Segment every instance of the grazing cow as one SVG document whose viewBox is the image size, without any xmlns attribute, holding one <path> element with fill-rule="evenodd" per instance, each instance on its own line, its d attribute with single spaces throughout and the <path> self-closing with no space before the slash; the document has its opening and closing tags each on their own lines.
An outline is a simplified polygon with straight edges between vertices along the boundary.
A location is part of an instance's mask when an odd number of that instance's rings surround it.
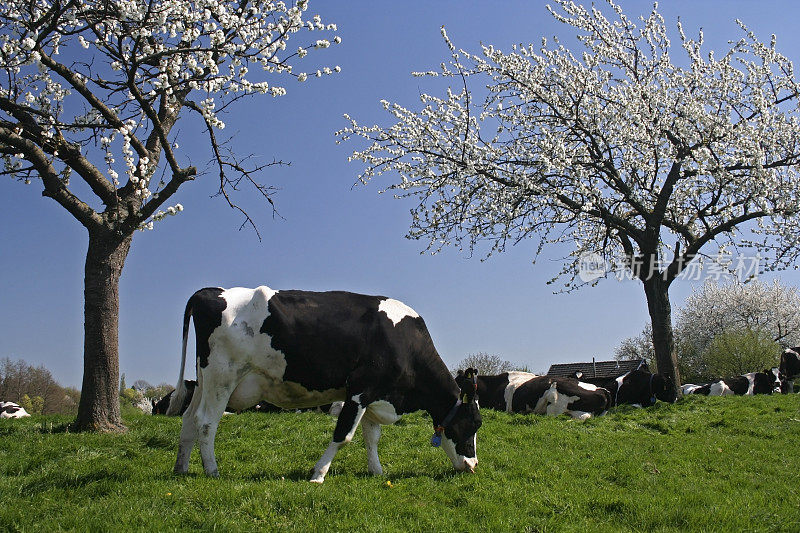
<svg viewBox="0 0 800 533">
<path fill-rule="evenodd" d="M 609 408 L 611 400 L 609 392 L 601 387 L 581 382 L 574 378 L 538 376 L 524 372 L 509 372 L 494 376 L 478 376 L 478 395 L 483 406 L 508 412 L 544 414 L 554 416 L 566 414 L 579 419 L 585 419 L 595 414 L 601 414 Z"/>
<path fill-rule="evenodd" d="M 12 402 L 4 402 L 0 401 L 0 418 L 4 419 L 9 418 L 18 418 L 29 417 L 30 415 L 26 410 L 17 404 Z"/>
<path fill-rule="evenodd" d="M 197 381 L 193 380 L 184 380 L 185 393 L 184 394 L 183 400 L 180 405 L 175 407 L 171 413 L 173 415 L 183 415 L 188 407 L 193 396 L 194 391 L 197 385 Z M 165 396 L 158 400 L 152 400 L 153 407 L 152 412 L 153 415 L 166 415 L 171 403 L 172 397 L 175 391 L 173 390 L 166 394 Z"/>
<path fill-rule="evenodd" d="M 406 305 L 390 298 L 341 292 L 276 291 L 264 286 L 254 288 L 206 288 L 195 293 L 187 303 L 184 316 L 182 359 L 178 385 L 167 414 L 176 414 L 186 395 L 183 379 L 190 318 L 194 319 L 196 338 L 196 365 L 198 386 L 184 417 L 174 472 L 186 473 L 193 445 L 197 441 L 206 475 L 219 476 L 213 448 L 218 424 L 226 404 L 239 411 L 264 400 L 284 408 L 303 408 L 344 401 L 330 444 L 314 468 L 311 481 L 321 484 L 339 447 L 351 441 L 360 422 L 368 455 L 368 470 L 375 475 L 383 473 L 377 452 L 381 424 L 392 424 L 404 413 L 423 409 L 430 413 L 435 431 L 432 444 L 443 448 L 456 470 L 473 472 L 476 465 L 476 432 L 482 423 L 476 399 L 476 371 L 454 379 L 437 353 L 422 317 Z"/>
<path fill-rule="evenodd" d="M 750 373 L 720 380 L 703 385 L 683 385 L 684 394 L 700 394 L 714 396 L 769 394 L 781 392 L 781 375 L 777 367 L 761 372 Z"/>
<path fill-rule="evenodd" d="M 594 379 L 586 379 L 587 382 L 597 385 L 606 389 L 611 393 L 612 405 L 629 404 L 646 407 L 654 405 L 657 399 L 669 403 L 675 403 L 677 395 L 671 379 L 661 374 L 648 372 L 638 369 L 626 373 L 616 378 Z"/>
<path fill-rule="evenodd" d="M 779 371 L 783 379 L 783 385 L 780 392 L 787 393 L 794 393 L 794 380 L 800 377 L 800 347 L 788 348 L 782 353 L 779 365 Z"/>
</svg>

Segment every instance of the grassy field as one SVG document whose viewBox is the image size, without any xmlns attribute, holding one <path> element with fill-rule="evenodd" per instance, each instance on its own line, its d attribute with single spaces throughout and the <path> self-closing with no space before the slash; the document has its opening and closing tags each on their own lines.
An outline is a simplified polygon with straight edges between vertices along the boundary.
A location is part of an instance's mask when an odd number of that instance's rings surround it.
<svg viewBox="0 0 800 533">
<path fill-rule="evenodd" d="M 66 431 L 67 418 L 47 417 L 0 421 L 0 531 L 167 531 L 196 529 L 230 531 L 279 530 L 320 531 L 800 531 L 800 442 L 800 395 L 735 398 L 688 398 L 674 405 L 660 404 L 648 410 L 622 409 L 584 423 L 565 418 L 513 415 L 483 410 L 484 424 L 478 436 L 479 463 L 476 475 L 454 473 L 443 451 L 429 447 L 430 420 L 422 414 L 407 415 L 397 425 L 384 427 L 380 450 L 385 476 L 369 476 L 360 431 L 352 444 L 340 451 L 323 486 L 307 483 L 310 470 L 330 439 L 334 420 L 320 413 L 247 414 L 223 417 L 216 446 L 221 478 L 206 479 L 195 450 L 188 476 L 171 474 L 181 419 L 127 414 L 128 433 L 121 435 L 72 434 Z"/>
</svg>

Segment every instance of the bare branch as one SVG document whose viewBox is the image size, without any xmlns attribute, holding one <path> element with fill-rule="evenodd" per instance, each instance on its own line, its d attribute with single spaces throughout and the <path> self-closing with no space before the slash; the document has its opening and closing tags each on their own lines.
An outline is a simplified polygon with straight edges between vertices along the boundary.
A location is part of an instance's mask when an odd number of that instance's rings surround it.
<svg viewBox="0 0 800 533">
<path fill-rule="evenodd" d="M 99 227 L 103 222 L 101 217 L 85 203 L 72 194 L 59 178 L 58 174 L 52 166 L 47 154 L 38 146 L 30 140 L 26 139 L 4 126 L 0 126 L 0 143 L 10 146 L 24 155 L 42 179 L 44 186 L 42 195 L 54 199 L 88 229 Z"/>
</svg>

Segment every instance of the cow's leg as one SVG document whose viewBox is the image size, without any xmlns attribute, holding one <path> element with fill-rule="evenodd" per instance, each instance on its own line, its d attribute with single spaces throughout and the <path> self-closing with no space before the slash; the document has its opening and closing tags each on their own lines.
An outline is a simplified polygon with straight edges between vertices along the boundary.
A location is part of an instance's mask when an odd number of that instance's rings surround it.
<svg viewBox="0 0 800 533">
<path fill-rule="evenodd" d="M 557 402 L 553 403 L 547 405 L 546 412 L 546 416 L 558 416 L 565 413 L 565 409 L 561 402 Z"/>
<path fill-rule="evenodd" d="M 176 462 L 174 468 L 174 473 L 183 474 L 188 472 L 190 456 L 195 443 L 197 439 L 197 427 L 195 415 L 199 398 L 195 395 L 190 403 L 182 418 L 182 425 Z"/>
<path fill-rule="evenodd" d="M 205 473 L 214 478 L 219 476 L 214 450 L 214 442 L 219 422 L 222 417 L 228 401 L 237 383 L 234 377 L 221 374 L 217 369 L 207 374 L 200 382 L 195 392 L 195 396 L 200 395 L 195 414 L 195 420 L 198 445 Z"/>
<path fill-rule="evenodd" d="M 360 403 L 352 399 L 348 399 L 344 404 L 341 412 L 338 418 L 333 437 L 331 442 L 314 468 L 314 472 L 310 481 L 316 483 L 322 483 L 333 459 L 340 447 L 351 441 L 360 422 L 365 412 L 365 408 L 360 405 Z"/>
<path fill-rule="evenodd" d="M 559 395 L 557 389 L 557 384 L 554 382 L 542 395 L 537 401 L 532 411 L 533 413 L 543 415 L 551 415 L 551 404 L 558 402 Z"/>
<path fill-rule="evenodd" d="M 558 416 L 568 412 L 569 405 L 575 402 L 579 399 L 577 396 L 569 396 L 565 394 L 556 392 L 556 393 L 553 397 L 554 401 L 547 406 L 546 413 L 549 416 Z M 576 411 L 576 413 L 581 413 L 580 411 Z"/>
<path fill-rule="evenodd" d="M 371 474 L 380 475 L 383 473 L 382 467 L 379 460 L 378 451 L 378 443 L 381 432 L 381 425 L 373 421 L 368 418 L 364 418 L 362 422 L 362 431 L 365 445 L 368 455 L 368 469 Z"/>
</svg>

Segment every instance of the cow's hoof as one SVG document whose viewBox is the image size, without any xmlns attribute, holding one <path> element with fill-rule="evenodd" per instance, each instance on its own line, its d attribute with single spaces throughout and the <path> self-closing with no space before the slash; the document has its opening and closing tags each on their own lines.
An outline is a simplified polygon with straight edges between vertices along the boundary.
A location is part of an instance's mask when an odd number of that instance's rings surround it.
<svg viewBox="0 0 800 533">
<path fill-rule="evenodd" d="M 309 480 L 310 483 L 321 484 L 324 482 L 324 477 L 317 475 L 316 475 Z"/>
<path fill-rule="evenodd" d="M 218 470 L 215 470 L 211 472 L 207 472 L 206 475 L 209 477 L 215 478 L 219 478 L 219 474 Z"/>
</svg>

